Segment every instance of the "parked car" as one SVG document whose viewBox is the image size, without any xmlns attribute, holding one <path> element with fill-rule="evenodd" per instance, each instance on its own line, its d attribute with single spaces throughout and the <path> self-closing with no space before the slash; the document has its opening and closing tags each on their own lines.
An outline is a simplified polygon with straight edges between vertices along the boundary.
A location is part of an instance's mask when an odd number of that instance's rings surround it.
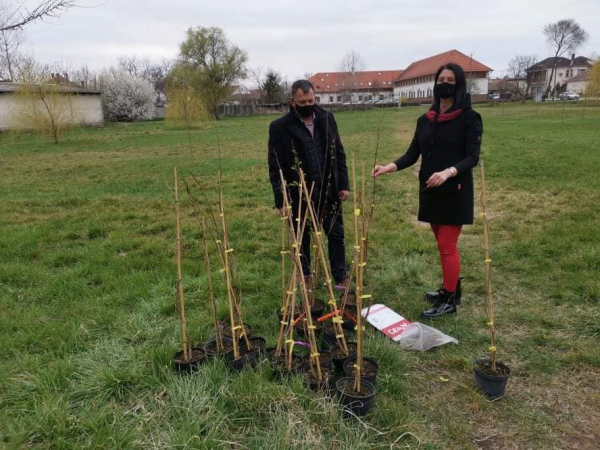
<svg viewBox="0 0 600 450">
<path fill-rule="evenodd" d="M 500 100 L 500 95 L 498 94 L 490 94 L 489 96 L 489 100 L 496 101 Z"/>
<path fill-rule="evenodd" d="M 562 100 L 577 100 L 581 97 L 578 94 L 569 92 L 563 92 L 565 93 L 561 93 L 559 97 Z"/>
</svg>

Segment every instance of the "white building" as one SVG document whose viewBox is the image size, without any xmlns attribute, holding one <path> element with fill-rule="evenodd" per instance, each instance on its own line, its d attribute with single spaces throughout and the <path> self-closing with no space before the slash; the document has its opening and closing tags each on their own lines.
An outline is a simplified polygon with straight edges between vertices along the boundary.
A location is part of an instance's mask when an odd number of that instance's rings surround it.
<svg viewBox="0 0 600 450">
<path fill-rule="evenodd" d="M 590 83 L 591 69 L 589 69 L 567 80 L 566 85 L 566 91 L 574 93 L 584 95 L 587 91 Z"/>
<path fill-rule="evenodd" d="M 399 100 L 401 99 L 408 103 L 433 103 L 433 92 L 435 74 L 440 66 L 449 63 L 459 64 L 464 70 L 469 92 L 471 93 L 472 101 L 477 102 L 487 101 L 489 82 L 488 78 L 492 69 L 470 57 L 456 50 L 453 50 L 414 62 L 408 67 L 394 83 L 394 97 Z"/>
<path fill-rule="evenodd" d="M 366 71 L 356 72 L 352 74 L 343 72 L 321 72 L 314 75 L 308 80 L 314 84 L 317 103 L 324 105 L 332 104 L 355 103 L 359 103 L 372 100 L 381 100 L 393 97 L 393 82 L 402 74 L 403 70 L 383 70 L 381 71 Z"/>
<path fill-rule="evenodd" d="M 68 117 L 68 125 L 91 126 L 100 126 L 104 125 L 104 116 L 102 108 L 100 91 L 90 90 L 73 86 L 52 85 L 53 92 L 70 96 L 69 109 L 69 114 L 62 117 Z M 32 86 L 18 83 L 0 83 L 0 130 L 4 130 L 20 127 L 18 116 L 19 116 L 20 101 L 17 92 L 25 88 L 29 88 Z M 42 101 L 38 101 L 37 108 L 43 109 Z"/>
<path fill-rule="evenodd" d="M 571 78 L 583 73 L 591 67 L 591 63 L 589 59 L 581 56 L 576 58 L 574 53 L 570 59 L 562 57 L 555 58 L 551 57 L 537 63 L 526 70 L 530 88 L 529 94 L 534 95 L 540 93 L 545 93 L 548 87 L 553 90 L 563 91 L 566 87 L 567 81 Z M 551 83 L 550 78 L 555 60 L 556 60 L 556 69 L 552 77 Z"/>
</svg>

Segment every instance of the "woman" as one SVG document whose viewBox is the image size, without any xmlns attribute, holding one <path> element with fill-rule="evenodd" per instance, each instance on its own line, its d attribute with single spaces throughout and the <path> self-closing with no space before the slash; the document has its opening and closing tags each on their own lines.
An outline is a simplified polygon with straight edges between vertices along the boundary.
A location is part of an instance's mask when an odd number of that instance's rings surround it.
<svg viewBox="0 0 600 450">
<path fill-rule="evenodd" d="M 474 194 L 472 169 L 478 164 L 483 128 L 481 116 L 471 108 L 470 96 L 466 91 L 466 82 L 463 70 L 458 64 L 449 63 L 440 67 L 435 75 L 434 101 L 429 111 L 418 119 L 415 135 L 406 153 L 396 161 L 384 166 L 376 165 L 371 173 L 373 177 L 401 170 L 413 165 L 421 155 L 422 160 L 419 175 L 419 207 L 418 220 L 430 224 L 438 245 L 443 275 L 443 283 L 439 291 L 427 293 L 425 297 L 434 306 L 421 314 L 423 318 L 433 318 L 457 312 L 457 307 L 460 303 L 460 256 L 457 245 L 462 226 L 473 223 Z"/>
</svg>

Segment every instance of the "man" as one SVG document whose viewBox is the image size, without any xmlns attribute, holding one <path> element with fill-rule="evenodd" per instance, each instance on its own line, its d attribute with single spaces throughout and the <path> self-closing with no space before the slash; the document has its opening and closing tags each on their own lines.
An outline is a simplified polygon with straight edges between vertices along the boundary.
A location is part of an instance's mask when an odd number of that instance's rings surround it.
<svg viewBox="0 0 600 450">
<path fill-rule="evenodd" d="M 292 85 L 290 110 L 286 115 L 272 122 L 269 129 L 268 156 L 270 180 L 273 188 L 276 208 L 284 215 L 283 198 L 279 171 L 281 170 L 288 186 L 294 219 L 297 217 L 300 196 L 298 191 L 299 169 L 303 169 L 309 190 L 313 186 L 312 204 L 325 233 L 328 237 L 329 260 L 332 274 L 338 289 L 343 290 L 347 276 L 345 253 L 344 232 L 341 203 L 349 198 L 349 180 L 345 154 L 333 114 L 316 105 L 314 87 L 309 80 L 298 80 Z M 310 275 L 310 231 L 307 227 L 302 238 L 302 265 L 305 276 Z M 306 212 L 306 206 L 302 205 L 302 213 Z"/>
</svg>

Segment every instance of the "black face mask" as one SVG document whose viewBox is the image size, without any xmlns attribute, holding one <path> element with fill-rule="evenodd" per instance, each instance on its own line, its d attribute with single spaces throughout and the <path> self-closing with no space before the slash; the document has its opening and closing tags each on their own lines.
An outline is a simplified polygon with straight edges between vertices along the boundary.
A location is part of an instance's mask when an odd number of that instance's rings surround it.
<svg viewBox="0 0 600 450">
<path fill-rule="evenodd" d="M 306 118 L 312 117 L 314 113 L 315 105 L 308 105 L 302 106 L 296 105 L 294 106 L 297 112 L 301 117 Z"/>
<path fill-rule="evenodd" d="M 456 92 L 456 85 L 443 82 L 434 86 L 434 95 L 443 99 L 446 99 L 454 96 Z"/>
</svg>

